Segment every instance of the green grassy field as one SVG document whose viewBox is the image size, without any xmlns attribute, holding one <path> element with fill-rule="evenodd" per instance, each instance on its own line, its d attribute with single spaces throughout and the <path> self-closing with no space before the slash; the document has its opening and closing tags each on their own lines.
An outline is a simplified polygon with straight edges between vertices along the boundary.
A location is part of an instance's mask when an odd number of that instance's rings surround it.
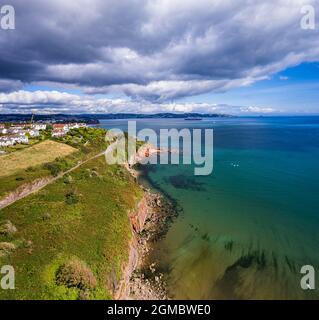
<svg viewBox="0 0 319 320">
<path fill-rule="evenodd" d="M 68 145 L 56 142 L 50 140 L 46 140 L 31 147 L 18 151 L 5 155 L 0 157 L 0 176 L 9 176 L 27 168 L 31 166 L 33 167 L 46 163 L 51 162 L 58 157 L 64 157 L 73 153 L 77 151 L 76 149 Z"/>
<path fill-rule="evenodd" d="M 128 248 L 131 232 L 128 216 L 128 211 L 134 208 L 142 195 L 141 189 L 123 168 L 116 166 L 106 166 L 104 157 L 100 157 L 85 164 L 67 176 L 46 187 L 39 192 L 19 201 L 0 211 L 0 228 L 7 219 L 17 228 L 17 232 L 11 235 L 0 234 L 0 242 L 14 243 L 15 249 L 10 251 L 2 250 L 0 244 L 0 265 L 9 264 L 14 266 L 16 274 L 16 290 L 0 290 L 0 299 L 78 299 L 81 295 L 88 299 L 106 299 L 111 298 L 111 287 L 120 278 L 122 265 L 128 258 Z M 77 268 L 93 279 L 97 284 L 84 290 L 82 285 L 72 285 L 68 282 L 58 281 L 58 275 L 62 267 L 75 259 L 86 266 Z"/>
</svg>

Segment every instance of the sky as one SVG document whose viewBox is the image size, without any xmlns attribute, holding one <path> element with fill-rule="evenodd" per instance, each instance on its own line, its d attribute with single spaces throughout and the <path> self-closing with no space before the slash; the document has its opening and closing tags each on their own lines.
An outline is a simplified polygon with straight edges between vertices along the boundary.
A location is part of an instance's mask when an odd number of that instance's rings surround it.
<svg viewBox="0 0 319 320">
<path fill-rule="evenodd" d="M 79 0 L 75 1 L 55 0 L 7 0 L 6 4 L 12 5 L 15 10 L 15 30 L 0 30 L 0 113 L 123 113 L 190 112 L 256 115 L 319 114 L 319 0 L 111 0 Z M 314 7 L 315 29 L 302 29 L 300 23 L 305 14 L 301 9 L 306 5 Z"/>
</svg>

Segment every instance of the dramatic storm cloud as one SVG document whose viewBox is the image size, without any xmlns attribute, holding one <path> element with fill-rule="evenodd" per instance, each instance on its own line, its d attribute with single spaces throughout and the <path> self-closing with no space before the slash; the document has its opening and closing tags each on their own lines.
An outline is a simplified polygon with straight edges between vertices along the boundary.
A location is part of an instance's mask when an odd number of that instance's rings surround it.
<svg viewBox="0 0 319 320">
<path fill-rule="evenodd" d="M 301 7 L 306 4 L 315 4 L 315 0 L 195 0 L 79 0 L 75 1 L 55 0 L 9 0 L 16 10 L 16 30 L 0 31 L 0 87 L 2 108 L 8 109 L 16 104 L 7 93 L 15 91 L 17 97 L 23 95 L 20 90 L 26 85 L 52 85 L 75 89 L 83 92 L 86 107 L 96 94 L 122 94 L 130 98 L 129 104 L 138 102 L 157 110 L 156 104 L 173 106 L 176 99 L 208 92 L 224 92 L 230 89 L 249 85 L 287 68 L 305 62 L 319 61 L 318 30 L 307 31 L 300 29 Z M 62 99 L 70 108 L 80 97 L 68 97 L 66 93 L 62 98 L 58 98 L 56 93 L 46 94 L 36 94 L 22 103 L 28 106 L 31 99 L 36 106 L 50 104 L 63 107 Z M 103 105 L 100 99 L 96 104 L 96 111 Z M 110 109 L 105 105 L 105 112 Z"/>
</svg>

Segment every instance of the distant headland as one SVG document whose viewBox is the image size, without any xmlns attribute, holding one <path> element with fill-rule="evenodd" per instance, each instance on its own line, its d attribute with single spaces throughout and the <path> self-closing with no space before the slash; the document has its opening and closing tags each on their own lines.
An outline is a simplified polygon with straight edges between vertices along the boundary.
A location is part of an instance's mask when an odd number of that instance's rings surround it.
<svg viewBox="0 0 319 320">
<path fill-rule="evenodd" d="M 84 122 L 88 124 L 95 124 L 99 123 L 99 120 L 118 119 L 132 119 L 155 118 L 162 118 L 167 119 L 171 118 L 186 119 L 210 118 L 225 117 L 233 117 L 233 116 L 224 114 L 198 113 L 165 113 L 145 114 L 123 113 L 111 113 L 107 114 L 38 114 L 34 115 L 34 120 L 39 121 L 45 121 L 68 122 L 72 121 L 77 122 Z M 30 120 L 33 114 L 0 114 L 0 122 L 25 122 Z"/>
</svg>

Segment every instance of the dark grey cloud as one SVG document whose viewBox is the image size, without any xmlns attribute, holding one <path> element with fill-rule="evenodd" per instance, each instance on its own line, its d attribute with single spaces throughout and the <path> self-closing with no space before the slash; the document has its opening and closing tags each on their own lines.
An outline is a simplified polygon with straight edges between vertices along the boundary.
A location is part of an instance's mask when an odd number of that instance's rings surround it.
<svg viewBox="0 0 319 320">
<path fill-rule="evenodd" d="M 20 81 L 10 80 L 4 79 L 0 79 L 0 92 L 9 92 L 19 90 L 23 87 L 23 83 Z"/>
<path fill-rule="evenodd" d="M 213 91 L 224 91 L 234 87 L 244 86 L 268 77 L 281 70 L 308 61 L 319 61 L 318 30 L 307 31 L 300 28 L 301 8 L 304 4 L 316 4 L 314 0 L 236 0 L 191 0 L 80 0 L 76 1 L 54 0 L 8 0 L 16 9 L 16 30 L 5 31 L 0 29 L 0 80 L 8 85 L 0 85 L 0 92 L 12 91 L 21 88 L 21 84 L 37 83 L 41 82 L 67 84 L 90 94 L 100 93 L 121 92 L 133 98 L 158 102 L 170 101 L 183 97 Z"/>
</svg>

